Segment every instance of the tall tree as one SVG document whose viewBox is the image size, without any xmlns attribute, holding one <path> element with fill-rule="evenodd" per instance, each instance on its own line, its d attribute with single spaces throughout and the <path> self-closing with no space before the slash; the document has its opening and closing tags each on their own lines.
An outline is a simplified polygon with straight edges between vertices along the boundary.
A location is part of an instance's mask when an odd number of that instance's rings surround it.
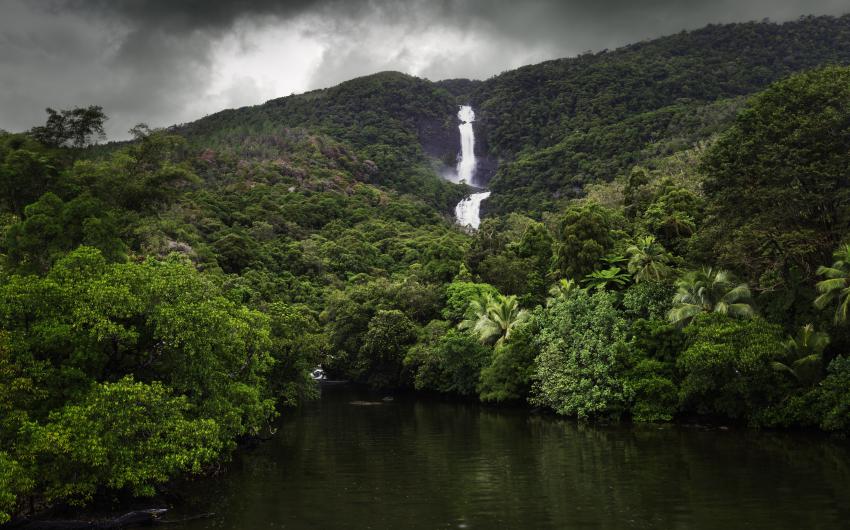
<svg viewBox="0 0 850 530">
<path fill-rule="evenodd" d="M 703 167 L 707 177 L 704 184 L 710 219 L 704 224 L 710 230 L 701 237 L 707 245 L 706 256 L 711 255 L 723 265 L 745 273 L 750 281 L 759 281 L 763 289 L 789 283 L 792 272 L 811 278 L 818 264 L 846 235 L 850 226 L 850 68 L 829 67 L 796 75 L 775 84 L 751 99 L 748 108 L 739 114 L 734 125 L 706 154 Z"/>
<path fill-rule="evenodd" d="M 635 282 L 648 281 L 659 281 L 665 278 L 670 274 L 671 270 L 669 265 L 670 259 L 669 255 L 661 244 L 657 242 L 654 236 L 649 235 L 638 238 L 626 251 L 630 258 L 628 264 L 628 270 L 634 276 Z"/>
<path fill-rule="evenodd" d="M 613 239 L 611 233 L 613 225 L 609 211 L 597 204 L 592 203 L 584 205 L 571 207 L 560 220 L 560 224 L 555 245 L 555 254 L 553 258 L 554 269 L 563 277 L 581 278 L 595 270 L 599 263 L 611 249 L 613 245 Z"/>
<path fill-rule="evenodd" d="M 105 139 L 104 122 L 108 119 L 101 106 L 89 106 L 57 111 L 51 108 L 47 108 L 48 118 L 45 126 L 38 126 L 31 129 L 30 134 L 40 142 L 49 147 L 62 147 L 68 145 L 79 148 L 85 146 L 94 138 Z"/>
</svg>

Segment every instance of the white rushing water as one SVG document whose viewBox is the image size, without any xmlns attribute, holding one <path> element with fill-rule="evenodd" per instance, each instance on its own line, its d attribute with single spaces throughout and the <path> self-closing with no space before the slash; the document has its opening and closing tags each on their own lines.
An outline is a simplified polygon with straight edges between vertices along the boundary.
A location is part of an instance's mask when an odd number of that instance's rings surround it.
<svg viewBox="0 0 850 530">
<path fill-rule="evenodd" d="M 476 165 L 476 159 L 474 149 L 475 143 L 473 125 L 475 118 L 474 112 L 470 106 L 461 106 L 457 116 L 461 123 L 459 127 L 461 142 L 461 152 L 457 167 L 458 181 L 472 185 L 474 180 Z M 458 224 L 476 229 L 480 226 L 480 205 L 483 200 L 490 196 L 490 192 L 486 191 L 472 194 L 458 203 L 455 210 L 456 219 Z"/>
<path fill-rule="evenodd" d="M 490 191 L 472 194 L 458 203 L 455 210 L 455 213 L 458 224 L 476 229 L 480 226 L 480 205 L 483 200 L 490 196 Z"/>
<path fill-rule="evenodd" d="M 457 116 L 461 123 L 459 127 L 461 142 L 461 155 L 457 165 L 458 180 L 472 185 L 476 164 L 476 159 L 474 151 L 474 133 L 472 124 L 475 120 L 475 116 L 474 112 L 470 106 L 461 106 Z"/>
</svg>

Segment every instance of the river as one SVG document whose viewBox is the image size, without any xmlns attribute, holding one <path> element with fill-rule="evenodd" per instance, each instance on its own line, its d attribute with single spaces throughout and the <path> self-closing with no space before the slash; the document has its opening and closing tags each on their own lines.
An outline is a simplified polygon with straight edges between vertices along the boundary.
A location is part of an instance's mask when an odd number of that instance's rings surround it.
<svg viewBox="0 0 850 530">
<path fill-rule="evenodd" d="M 284 414 L 275 437 L 252 450 L 240 451 L 223 475 L 190 483 L 171 517 L 216 511 L 217 516 L 172 526 L 175 530 L 284 528 L 291 529 L 594 529 L 598 528 L 769 529 L 845 528 L 850 518 L 850 452 L 849 443 L 812 435 L 676 427 L 667 425 L 619 426 L 588 426 L 519 408 L 503 408 L 414 396 L 396 396 L 392 402 L 381 402 L 382 395 L 345 387 L 326 387 L 321 400 Z M 357 406 L 353 401 L 379 402 Z"/>
</svg>

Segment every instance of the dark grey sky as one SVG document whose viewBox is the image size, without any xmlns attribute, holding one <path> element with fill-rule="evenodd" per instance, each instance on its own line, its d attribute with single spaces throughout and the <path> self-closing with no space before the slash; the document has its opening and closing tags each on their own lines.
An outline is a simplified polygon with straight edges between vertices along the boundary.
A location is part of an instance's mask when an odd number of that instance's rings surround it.
<svg viewBox="0 0 850 530">
<path fill-rule="evenodd" d="M 327 86 L 358 76 L 390 68 L 433 79 L 460 77 L 484 78 L 521 65 L 617 46 L 711 23 L 769 19 L 779 21 L 794 19 L 803 14 L 843 14 L 850 11 L 849 0 L 417 0 L 407 2 L 384 0 L 240 0 L 232 2 L 205 0 L 0 0 L 0 129 L 20 131 L 43 121 L 45 106 L 61 108 L 98 103 L 110 116 L 107 131 L 111 139 L 124 138 L 129 127 L 143 121 L 155 127 L 189 121 L 224 108 L 260 103 L 272 98 Z"/>
</svg>

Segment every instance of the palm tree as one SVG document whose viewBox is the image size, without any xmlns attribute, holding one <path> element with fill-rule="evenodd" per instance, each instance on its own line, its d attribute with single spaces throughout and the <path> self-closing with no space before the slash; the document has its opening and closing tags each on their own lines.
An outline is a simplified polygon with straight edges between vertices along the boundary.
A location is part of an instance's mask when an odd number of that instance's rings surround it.
<svg viewBox="0 0 850 530">
<path fill-rule="evenodd" d="M 656 238 L 652 235 L 648 235 L 643 237 L 638 238 L 635 243 L 629 247 L 626 252 L 630 257 L 628 264 L 628 271 L 634 275 L 636 283 L 647 280 L 656 281 L 660 281 L 669 275 L 671 271 L 669 264 L 670 259 L 669 255 L 661 244 L 657 242 Z"/>
<path fill-rule="evenodd" d="M 673 300 L 673 307 L 668 314 L 669 321 L 684 325 L 692 318 L 701 313 L 714 312 L 738 318 L 750 318 L 756 313 L 749 302 L 751 295 L 747 284 L 743 283 L 735 285 L 731 275 L 728 271 L 705 268 L 698 271 L 691 271 L 676 282 L 677 290 Z"/>
<path fill-rule="evenodd" d="M 796 337 L 790 337 L 782 344 L 785 352 L 785 362 L 774 361 L 772 365 L 775 370 L 790 374 L 799 383 L 808 386 L 815 384 L 818 380 L 821 373 L 823 352 L 830 341 L 829 337 L 825 332 L 815 332 L 813 324 L 807 324 L 801 328 Z"/>
<path fill-rule="evenodd" d="M 469 302 L 468 308 L 465 314 L 466 318 L 460 323 L 461 329 L 471 328 L 482 314 L 486 314 L 487 310 L 487 307 L 491 300 L 491 295 L 488 293 L 479 292 L 472 297 Z"/>
<path fill-rule="evenodd" d="M 850 244 L 846 244 L 839 247 L 833 255 L 835 261 L 831 267 L 820 266 L 815 273 L 826 278 L 817 283 L 816 287 L 820 295 L 815 299 L 814 304 L 818 309 L 822 309 L 834 302 L 837 301 L 837 306 L 835 311 L 834 320 L 836 324 L 846 322 L 850 311 Z"/>
<path fill-rule="evenodd" d="M 604 290 L 611 286 L 616 288 L 625 286 L 631 277 L 619 267 L 614 266 L 607 269 L 595 271 L 585 277 L 583 281 L 588 289 L 593 288 L 599 291 Z"/>
<path fill-rule="evenodd" d="M 565 299 L 572 293 L 579 289 L 578 283 L 571 279 L 561 279 L 547 291 L 551 297 L 546 299 L 547 306 L 551 305 L 557 301 L 560 301 Z"/>
<path fill-rule="evenodd" d="M 497 347 L 510 340 L 512 332 L 518 325 L 526 320 L 529 315 L 528 311 L 520 308 L 515 296 L 495 295 L 497 296 L 487 296 L 486 304 L 482 304 L 477 300 L 473 300 L 470 305 L 472 317 L 461 322 L 458 328 L 470 330 L 477 335 L 481 343 L 494 343 Z"/>
</svg>

